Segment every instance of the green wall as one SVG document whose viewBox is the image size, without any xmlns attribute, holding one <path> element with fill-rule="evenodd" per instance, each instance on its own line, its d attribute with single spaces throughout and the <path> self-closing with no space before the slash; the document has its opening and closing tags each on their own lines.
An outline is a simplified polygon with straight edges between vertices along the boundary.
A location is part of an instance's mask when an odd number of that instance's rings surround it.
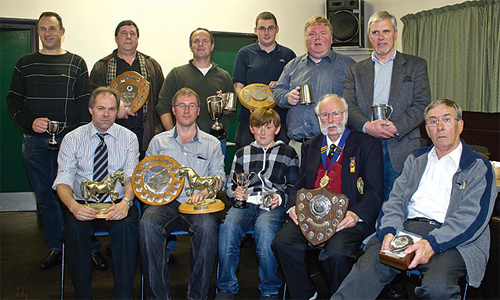
<svg viewBox="0 0 500 300">
<path fill-rule="evenodd" d="M 32 191 L 22 160 L 21 150 L 22 146 L 23 138 L 22 134 L 23 130 L 12 118 L 6 107 L 6 97 L 8 93 L 14 67 L 18 59 L 23 55 L 30 53 L 30 30 L 19 29 L 1 28 L 0 33 L 0 100 L 0 138 L 1 142 L 0 151 L 0 193 L 13 192 L 23 192 Z"/>
<path fill-rule="evenodd" d="M 241 34 L 232 34 L 222 33 L 220 34 L 214 33 L 215 39 L 215 47 L 212 53 L 212 61 L 216 62 L 220 67 L 228 72 L 232 77 L 235 59 L 238 51 L 242 47 L 255 42 L 257 39 L 255 35 Z M 228 118 L 230 124 L 228 142 L 235 142 L 234 138 L 238 122 L 238 116 L 241 105 L 238 100 L 238 109 L 236 113 Z M 226 174 L 230 173 L 231 166 L 235 151 L 234 145 L 227 148 L 225 163 L 225 170 Z"/>
</svg>

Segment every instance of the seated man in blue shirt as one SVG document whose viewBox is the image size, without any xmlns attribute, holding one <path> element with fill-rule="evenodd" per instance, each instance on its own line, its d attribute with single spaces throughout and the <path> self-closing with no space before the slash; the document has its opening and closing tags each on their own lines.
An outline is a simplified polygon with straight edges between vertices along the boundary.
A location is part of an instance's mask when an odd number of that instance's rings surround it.
<svg viewBox="0 0 500 300">
<path fill-rule="evenodd" d="M 259 108 L 250 115 L 250 130 L 256 138 L 254 142 L 237 151 L 233 161 L 232 172 L 249 174 L 254 173 L 254 177 L 247 189 L 231 181 L 228 182 L 226 192 L 229 199 L 234 202 L 235 199 L 247 199 L 247 208 L 230 208 L 223 223 L 220 227 L 219 238 L 219 277 L 215 283 L 219 291 L 215 299 L 233 299 L 239 290 L 238 280 L 236 276 L 236 272 L 240 256 L 240 242 L 246 231 L 253 229 L 256 243 L 256 253 L 259 260 L 259 276 L 261 281 L 259 289 L 262 298 L 277 299 L 281 282 L 277 275 L 278 264 L 271 249 L 271 243 L 275 235 L 285 222 L 284 216 L 286 199 L 297 178 L 298 170 L 298 158 L 294 149 L 281 141 L 275 141 L 275 137 L 280 131 L 280 116 L 276 111 L 270 108 Z M 267 195 L 271 195 L 272 201 L 269 206 L 264 206 L 262 199 Z"/>
<path fill-rule="evenodd" d="M 434 100 L 425 110 L 424 117 L 427 132 L 433 142 L 432 146 L 415 150 L 406 159 L 402 173 L 396 180 L 389 198 L 383 205 L 381 216 L 377 223 L 377 235 L 368 240 L 366 253 L 360 258 L 338 290 L 331 299 L 376 299 L 383 287 L 402 271 L 379 262 L 379 250 L 388 250 L 391 242 L 398 230 L 405 230 L 423 237 L 405 250 L 405 254 L 416 253 L 408 268 L 419 270 L 422 278 L 421 286 L 415 288 L 416 297 L 427 299 L 460 299 L 459 279 L 467 275 L 467 280 L 471 286 L 478 287 L 484 275 L 489 254 L 490 239 L 489 222 L 497 195 L 495 179 L 491 164 L 485 157 L 475 152 L 460 137 L 464 124 L 460 107 L 453 100 Z"/>
<path fill-rule="evenodd" d="M 136 135 L 126 128 L 114 123 L 120 103 L 120 98 L 115 90 L 107 87 L 99 87 L 91 94 L 89 102 L 89 110 L 92 117 L 92 122 L 73 130 L 64 137 L 58 157 L 58 173 L 53 186 L 62 202 L 68 207 L 65 218 L 66 225 L 63 231 L 63 239 L 66 244 L 66 256 L 77 299 L 92 299 L 91 276 L 92 265 L 91 261 L 92 245 L 92 237 L 96 230 L 102 229 L 111 233 L 110 247 L 112 252 L 114 275 L 114 284 L 113 297 L 117 299 L 132 299 L 132 289 L 135 271 L 137 244 L 138 239 L 137 226 L 139 213 L 137 207 L 133 206 L 134 193 L 131 185 L 131 177 L 134 169 L 138 162 L 139 154 L 138 141 Z M 80 187 L 82 181 L 100 181 L 108 175 L 118 171 L 124 171 L 125 185 L 117 184 L 115 189 L 119 194 L 118 198 L 122 200 L 110 207 L 105 213 L 111 213 L 104 219 L 96 219 L 97 210 L 86 205 Z M 108 203 L 111 199 L 106 196 L 103 201 Z M 88 201 L 96 201 L 89 197 Z"/>
<path fill-rule="evenodd" d="M 171 232 L 182 229 L 191 233 L 192 251 L 192 263 L 187 299 L 206 299 L 209 288 L 209 282 L 217 252 L 217 229 L 218 223 L 216 213 L 196 214 L 184 214 L 179 212 L 178 208 L 180 204 L 186 201 L 197 202 L 203 200 L 208 193 L 207 188 L 188 197 L 184 189 L 175 201 L 163 206 L 147 206 L 139 224 L 140 246 L 142 269 L 145 278 L 147 299 L 171 299 L 169 271 L 167 264 L 167 257 L 166 244 Z M 204 177 L 218 175 L 222 178 L 226 178 L 224 171 L 224 159 L 218 139 L 200 130 L 196 124 L 196 120 L 200 112 L 200 100 L 198 94 L 190 88 L 182 88 L 172 97 L 172 112 L 176 119 L 176 125 L 170 130 L 154 136 L 149 145 L 146 156 L 161 154 L 170 156 L 182 166 L 190 167 L 200 176 Z"/>
</svg>

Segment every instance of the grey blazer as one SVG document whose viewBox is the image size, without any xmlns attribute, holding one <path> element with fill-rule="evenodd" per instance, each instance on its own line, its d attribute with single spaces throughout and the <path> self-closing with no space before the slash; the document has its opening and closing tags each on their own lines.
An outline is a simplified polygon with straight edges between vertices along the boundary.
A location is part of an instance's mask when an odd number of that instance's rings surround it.
<svg viewBox="0 0 500 300">
<path fill-rule="evenodd" d="M 418 126 L 423 120 L 423 113 L 430 101 L 430 89 L 427 70 L 427 64 L 425 60 L 418 57 L 397 52 L 393 65 L 390 94 L 388 104 L 393 106 L 394 111 L 391 120 L 398 130 L 399 135 L 387 140 L 389 155 L 394 172 L 401 173 L 405 159 L 415 149 L 420 147 L 419 139 L 420 135 Z M 354 130 L 362 132 L 364 124 L 371 119 L 371 107 L 373 103 L 374 77 L 374 63 L 371 57 L 348 67 L 344 88 L 343 96 L 349 104 L 349 111 L 348 124 Z"/>
</svg>

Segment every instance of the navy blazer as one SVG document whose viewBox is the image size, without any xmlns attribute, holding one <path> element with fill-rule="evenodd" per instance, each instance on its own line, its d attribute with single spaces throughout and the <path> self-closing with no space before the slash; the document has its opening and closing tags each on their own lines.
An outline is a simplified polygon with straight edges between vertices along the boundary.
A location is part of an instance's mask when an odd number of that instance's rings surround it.
<svg viewBox="0 0 500 300">
<path fill-rule="evenodd" d="M 342 193 L 346 195 L 349 199 L 349 205 L 348 210 L 353 212 L 364 222 L 358 222 L 357 227 L 367 236 L 375 231 L 375 222 L 380 210 L 384 197 L 383 188 L 384 184 L 382 147 L 379 140 L 366 134 L 351 131 L 343 151 L 342 174 Z M 297 181 L 290 193 L 286 207 L 286 212 L 295 204 L 297 191 L 303 188 L 310 189 L 314 189 L 317 173 L 322 164 L 320 151 L 322 144 L 324 135 L 320 134 L 305 142 L 302 146 L 301 165 Z M 357 181 L 360 176 L 364 183 L 364 188 L 362 195 L 357 187 Z M 355 169 L 352 174 L 349 165 L 352 157 L 355 162 Z"/>
<path fill-rule="evenodd" d="M 401 173 L 405 159 L 415 149 L 420 147 L 420 136 L 419 125 L 423 120 L 423 113 L 430 101 L 431 96 L 426 61 L 418 57 L 397 52 L 394 60 L 388 104 L 393 106 L 394 112 L 390 119 L 398 130 L 399 135 L 387 140 L 390 160 L 393 168 L 397 173 Z M 361 132 L 365 123 L 371 120 L 374 86 L 374 62 L 370 57 L 348 67 L 346 75 L 343 96 L 349 104 L 349 114 L 348 125 L 355 130 Z"/>
</svg>

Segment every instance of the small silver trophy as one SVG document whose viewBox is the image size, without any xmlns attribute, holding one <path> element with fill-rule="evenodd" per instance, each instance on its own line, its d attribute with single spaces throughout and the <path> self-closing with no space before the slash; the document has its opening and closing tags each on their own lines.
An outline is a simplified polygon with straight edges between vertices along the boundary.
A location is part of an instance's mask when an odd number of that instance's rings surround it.
<svg viewBox="0 0 500 300">
<path fill-rule="evenodd" d="M 231 178 L 232 181 L 239 186 L 241 186 L 245 189 L 247 189 L 250 184 L 254 181 L 255 177 L 255 173 L 251 172 L 250 174 L 244 173 L 239 173 L 233 172 Z M 246 199 L 240 199 L 236 198 L 236 200 L 232 207 L 239 208 L 247 208 Z"/>
<path fill-rule="evenodd" d="M 214 96 L 210 96 L 206 99 L 208 112 L 210 117 L 215 123 L 211 126 L 211 130 L 210 134 L 214 136 L 219 139 L 223 139 L 226 138 L 226 135 L 223 124 L 219 123 L 219 119 L 223 116 L 223 101 L 222 97 L 217 95 L 212 95 Z"/>
<path fill-rule="evenodd" d="M 48 144 L 47 150 L 54 151 L 58 150 L 59 147 L 57 141 L 55 140 L 55 136 L 63 131 L 65 127 L 65 122 L 54 121 L 50 121 L 47 127 L 46 132 L 52 135 L 51 139 Z"/>
<path fill-rule="evenodd" d="M 372 106 L 373 120 L 387 120 L 391 117 L 393 112 L 393 108 L 391 105 L 381 104 L 379 105 L 374 105 Z"/>
</svg>

